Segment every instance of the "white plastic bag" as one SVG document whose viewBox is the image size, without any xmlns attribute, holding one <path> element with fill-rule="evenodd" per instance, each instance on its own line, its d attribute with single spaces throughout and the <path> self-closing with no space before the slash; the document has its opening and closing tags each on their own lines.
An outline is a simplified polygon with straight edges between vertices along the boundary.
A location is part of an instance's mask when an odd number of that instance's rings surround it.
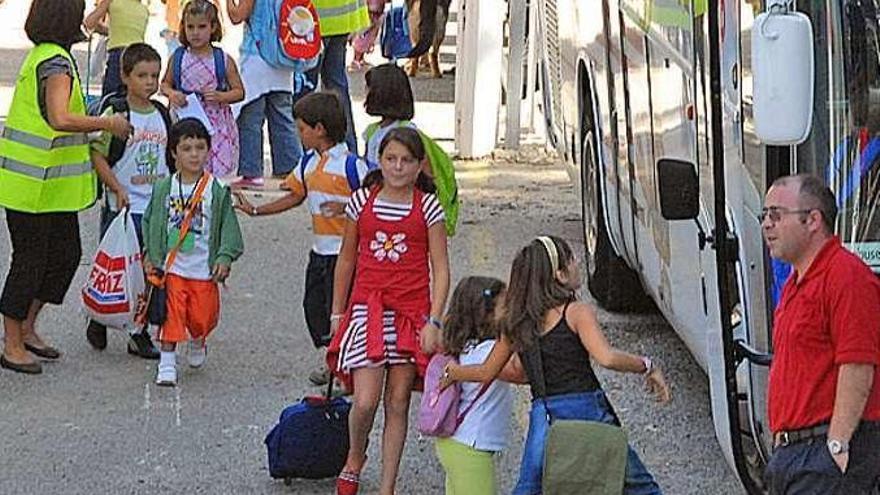
<svg viewBox="0 0 880 495">
<path fill-rule="evenodd" d="M 146 297 L 146 287 L 142 263 L 142 256 L 134 223 L 127 208 L 115 217 L 99 245 L 94 257 L 86 284 L 81 291 L 86 312 L 92 320 L 110 327 L 126 330 L 130 332 L 139 330 L 139 326 L 134 323 L 139 305 L 144 304 Z"/>
</svg>

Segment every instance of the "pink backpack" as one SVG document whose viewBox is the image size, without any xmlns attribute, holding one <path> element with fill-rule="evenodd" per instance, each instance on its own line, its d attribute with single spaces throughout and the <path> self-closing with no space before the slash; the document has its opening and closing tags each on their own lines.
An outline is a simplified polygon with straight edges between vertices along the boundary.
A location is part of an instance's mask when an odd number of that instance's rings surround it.
<svg viewBox="0 0 880 495">
<path fill-rule="evenodd" d="M 483 385 L 472 403 L 459 415 L 459 407 L 461 391 L 460 385 L 456 383 L 441 391 L 440 382 L 447 364 L 451 362 L 458 364 L 458 359 L 453 356 L 439 353 L 432 356 L 427 367 L 424 379 L 424 387 L 419 409 L 418 428 L 421 433 L 428 436 L 448 437 L 453 435 L 468 413 L 490 386 L 491 381 Z"/>
</svg>

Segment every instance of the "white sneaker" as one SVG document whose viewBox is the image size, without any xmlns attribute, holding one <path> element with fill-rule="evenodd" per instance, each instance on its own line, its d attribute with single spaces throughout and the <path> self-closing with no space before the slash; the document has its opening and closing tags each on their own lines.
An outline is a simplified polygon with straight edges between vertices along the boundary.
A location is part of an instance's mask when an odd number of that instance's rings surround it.
<svg viewBox="0 0 880 495">
<path fill-rule="evenodd" d="M 188 356 L 189 366 L 193 368 L 199 368 L 205 363 L 207 352 L 207 346 L 204 339 L 199 339 L 197 340 L 190 340 L 188 344 Z"/>
<path fill-rule="evenodd" d="M 171 364 L 159 363 L 156 378 L 156 384 L 160 386 L 165 386 L 174 387 L 177 383 L 177 374 L 176 365 Z"/>
</svg>

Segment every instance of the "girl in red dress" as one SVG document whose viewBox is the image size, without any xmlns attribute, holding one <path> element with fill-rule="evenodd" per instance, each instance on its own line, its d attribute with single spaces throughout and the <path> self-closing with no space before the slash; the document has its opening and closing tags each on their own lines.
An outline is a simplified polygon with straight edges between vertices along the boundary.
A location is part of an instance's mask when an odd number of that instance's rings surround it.
<svg viewBox="0 0 880 495">
<path fill-rule="evenodd" d="M 345 212 L 347 219 L 342 245 L 335 271 L 331 326 L 333 337 L 328 352 L 328 366 L 355 394 L 349 420 L 350 448 L 345 466 L 337 481 L 337 495 L 357 494 L 360 473 L 365 461 L 366 442 L 382 397 L 385 417 L 382 450 L 381 495 L 393 495 L 406 436 L 411 390 L 420 388 L 429 356 L 439 344 L 441 323 L 449 286 L 447 243 L 443 211 L 435 195 L 433 181 L 421 171 L 427 157 L 418 132 L 408 128 L 398 128 L 389 132 L 380 145 L 380 169 L 365 177 L 364 186 L 353 194 Z"/>
</svg>

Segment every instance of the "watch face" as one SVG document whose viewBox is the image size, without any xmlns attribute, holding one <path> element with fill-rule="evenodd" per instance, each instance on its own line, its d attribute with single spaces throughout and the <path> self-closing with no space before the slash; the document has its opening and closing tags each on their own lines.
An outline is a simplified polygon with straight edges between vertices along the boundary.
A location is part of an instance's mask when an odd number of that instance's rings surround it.
<svg viewBox="0 0 880 495">
<path fill-rule="evenodd" d="M 843 447 L 840 441 L 836 440 L 830 440 L 827 444 L 830 451 L 832 455 L 836 455 L 842 453 Z"/>
</svg>

